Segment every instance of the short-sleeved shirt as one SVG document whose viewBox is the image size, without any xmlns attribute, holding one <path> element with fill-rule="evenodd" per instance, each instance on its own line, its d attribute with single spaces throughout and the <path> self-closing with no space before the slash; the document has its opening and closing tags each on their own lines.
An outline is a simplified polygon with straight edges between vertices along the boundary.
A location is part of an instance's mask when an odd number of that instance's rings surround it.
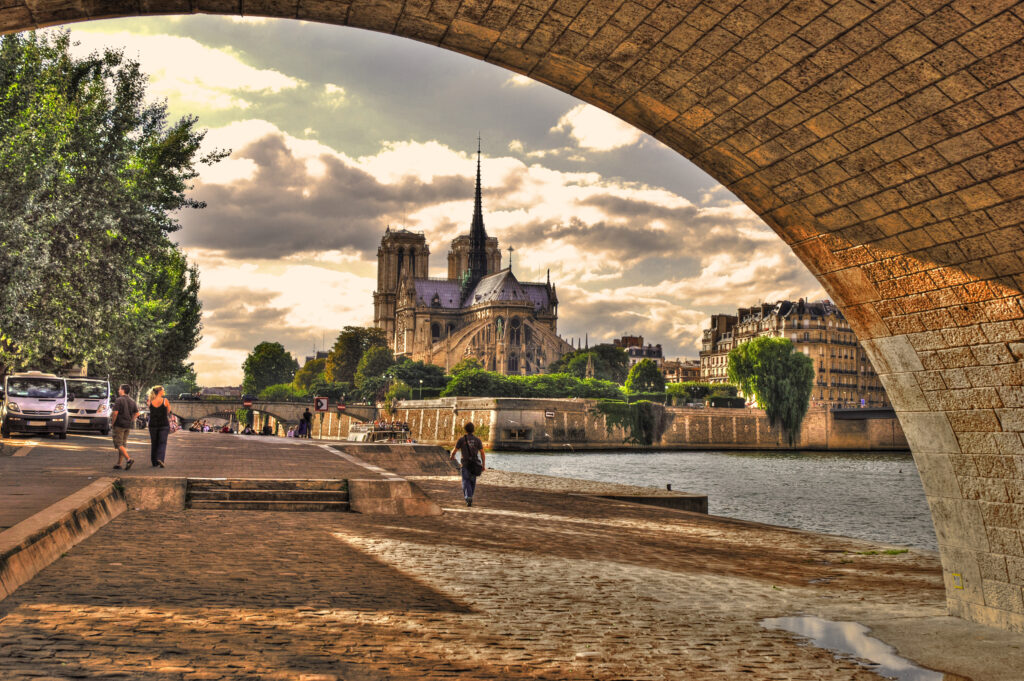
<svg viewBox="0 0 1024 681">
<path fill-rule="evenodd" d="M 133 426 L 134 416 L 138 411 L 138 407 L 135 401 L 127 395 L 121 395 L 116 400 L 113 408 L 117 413 L 117 417 L 113 425 L 117 427 L 126 428 L 130 428 Z"/>
<path fill-rule="evenodd" d="M 462 452 L 463 460 L 472 459 L 480 460 L 479 455 L 483 448 L 483 443 L 478 437 L 473 434 L 466 434 L 459 439 L 455 447 Z"/>
</svg>

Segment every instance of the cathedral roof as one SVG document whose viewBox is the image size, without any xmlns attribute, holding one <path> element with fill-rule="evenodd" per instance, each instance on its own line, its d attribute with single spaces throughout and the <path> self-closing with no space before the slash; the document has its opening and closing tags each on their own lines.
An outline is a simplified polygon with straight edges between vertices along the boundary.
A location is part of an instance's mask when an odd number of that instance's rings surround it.
<svg viewBox="0 0 1024 681">
<path fill-rule="evenodd" d="M 549 305 L 549 296 L 547 284 L 521 283 L 509 269 L 505 269 L 485 277 L 481 280 L 465 301 L 467 306 L 490 302 L 530 302 L 536 310 L 543 309 Z"/>
<path fill-rule="evenodd" d="M 422 279 L 415 279 L 416 305 L 434 306 L 436 297 L 437 305 L 445 309 L 459 309 L 461 305 L 461 290 L 460 283 L 456 280 Z"/>
</svg>

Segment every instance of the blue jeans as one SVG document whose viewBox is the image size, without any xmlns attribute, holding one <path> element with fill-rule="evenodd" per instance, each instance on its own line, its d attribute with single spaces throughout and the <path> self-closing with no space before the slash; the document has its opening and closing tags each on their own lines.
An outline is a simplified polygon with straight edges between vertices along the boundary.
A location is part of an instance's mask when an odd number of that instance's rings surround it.
<svg viewBox="0 0 1024 681">
<path fill-rule="evenodd" d="M 463 494 L 466 499 L 472 499 L 475 491 L 477 476 L 472 475 L 466 466 L 461 467 L 462 484 Z"/>
</svg>

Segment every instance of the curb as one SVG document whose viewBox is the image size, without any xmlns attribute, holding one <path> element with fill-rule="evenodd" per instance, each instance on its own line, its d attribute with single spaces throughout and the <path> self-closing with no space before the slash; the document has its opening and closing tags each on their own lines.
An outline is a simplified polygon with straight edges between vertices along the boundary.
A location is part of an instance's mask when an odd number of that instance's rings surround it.
<svg viewBox="0 0 1024 681">
<path fill-rule="evenodd" d="M 0 533 L 0 600 L 4 599 L 75 545 L 87 538 L 127 509 L 124 497 L 114 478 L 105 477 L 98 479 L 74 493 L 10 528 Z"/>
</svg>

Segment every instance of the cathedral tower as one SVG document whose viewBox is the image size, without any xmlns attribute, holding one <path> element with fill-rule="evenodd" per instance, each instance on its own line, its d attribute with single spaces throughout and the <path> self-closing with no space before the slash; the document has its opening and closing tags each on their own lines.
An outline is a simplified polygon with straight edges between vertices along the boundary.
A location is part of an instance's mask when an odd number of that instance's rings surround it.
<svg viewBox="0 0 1024 681">
<path fill-rule="evenodd" d="M 424 234 L 402 229 L 393 231 L 388 227 L 378 250 L 378 278 L 377 289 L 374 293 L 374 325 L 384 330 L 386 336 L 389 340 L 394 336 L 396 312 L 396 300 L 402 277 L 411 279 L 428 277 L 429 263 L 429 248 Z"/>
<path fill-rule="evenodd" d="M 469 237 L 468 262 L 468 268 L 462 283 L 462 290 L 463 296 L 467 295 L 488 272 L 488 255 L 487 251 L 488 239 L 484 226 L 482 210 L 481 161 L 481 154 L 480 141 L 478 137 L 478 159 L 476 181 L 474 212 Z"/>
</svg>

